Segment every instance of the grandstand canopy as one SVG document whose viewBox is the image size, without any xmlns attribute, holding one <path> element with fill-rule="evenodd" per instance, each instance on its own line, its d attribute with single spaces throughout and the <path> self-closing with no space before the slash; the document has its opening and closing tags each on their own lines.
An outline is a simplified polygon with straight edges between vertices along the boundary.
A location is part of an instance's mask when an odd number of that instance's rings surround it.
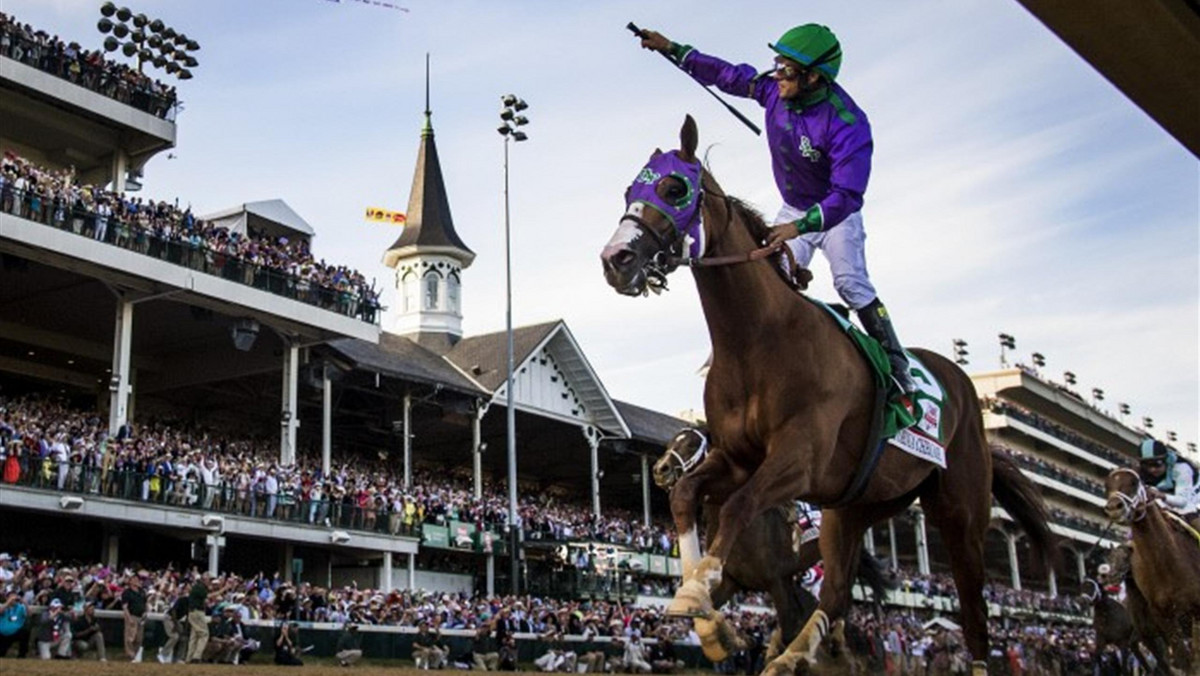
<svg viewBox="0 0 1200 676">
<path fill-rule="evenodd" d="M 1089 2 L 1062 2 L 1058 0 L 1020 0 L 1021 4 L 1195 155 L 1200 155 L 1200 7 L 1195 0 L 1093 0 Z"/>
<path fill-rule="evenodd" d="M 282 199 L 272 199 L 246 203 L 201 216 L 203 220 L 210 221 L 233 232 L 244 234 L 250 229 L 256 232 L 264 232 L 276 237 L 282 236 L 292 238 L 299 236 L 309 241 L 315 234 L 315 230 Z"/>
</svg>

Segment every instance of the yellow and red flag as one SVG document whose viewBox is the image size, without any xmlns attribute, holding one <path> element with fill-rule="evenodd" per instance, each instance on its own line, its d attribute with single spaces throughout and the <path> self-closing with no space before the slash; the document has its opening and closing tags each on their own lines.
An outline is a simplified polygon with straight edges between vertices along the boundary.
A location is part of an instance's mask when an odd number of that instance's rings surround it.
<svg viewBox="0 0 1200 676">
<path fill-rule="evenodd" d="M 403 226 L 406 222 L 406 215 L 402 212 L 388 210 L 376 207 L 367 207 L 365 214 L 366 220 L 373 222 L 386 223 Z"/>
</svg>

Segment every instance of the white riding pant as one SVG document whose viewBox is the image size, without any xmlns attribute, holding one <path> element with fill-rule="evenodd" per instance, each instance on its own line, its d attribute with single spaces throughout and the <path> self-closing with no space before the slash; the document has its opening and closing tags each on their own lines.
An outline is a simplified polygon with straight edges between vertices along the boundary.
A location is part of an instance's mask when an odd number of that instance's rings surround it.
<svg viewBox="0 0 1200 676">
<path fill-rule="evenodd" d="M 830 265 L 833 286 L 843 301 L 856 311 L 870 304 L 876 297 L 876 291 L 869 279 L 865 259 L 865 233 L 860 212 L 854 212 L 841 222 L 821 232 L 804 234 L 787 241 L 798 265 L 807 269 L 816 250 L 822 251 Z M 805 212 L 784 203 L 775 220 L 776 224 L 793 222 L 802 218 Z"/>
</svg>

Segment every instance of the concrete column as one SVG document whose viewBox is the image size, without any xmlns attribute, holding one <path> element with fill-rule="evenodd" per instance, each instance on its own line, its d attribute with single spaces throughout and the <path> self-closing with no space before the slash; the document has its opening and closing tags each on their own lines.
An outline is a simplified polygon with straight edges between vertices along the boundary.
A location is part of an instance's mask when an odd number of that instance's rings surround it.
<svg viewBox="0 0 1200 676">
<path fill-rule="evenodd" d="M 105 539 L 101 559 L 104 565 L 115 570 L 119 564 L 119 536 L 114 532 L 106 532 Z"/>
<path fill-rule="evenodd" d="M 651 522 L 650 481 L 649 476 L 649 460 L 647 456 L 641 455 L 641 476 L 642 490 L 643 512 L 643 525 L 649 529 Z"/>
<path fill-rule="evenodd" d="M 294 555 L 294 545 L 290 542 L 285 542 L 283 546 L 282 557 L 282 562 L 281 566 L 283 570 L 283 577 L 285 582 L 293 583 L 292 562 Z"/>
<path fill-rule="evenodd" d="M 110 385 L 109 433 L 114 436 L 127 421 L 131 390 L 130 383 L 132 326 L 134 305 L 124 293 L 118 293 L 114 327 L 113 354 Z"/>
<path fill-rule="evenodd" d="M 331 428 L 332 420 L 332 385 L 327 366 L 322 371 L 322 477 L 330 476 L 331 466 L 332 432 Z"/>
<path fill-rule="evenodd" d="M 1049 587 L 1049 593 L 1052 598 L 1056 598 L 1058 594 L 1056 574 L 1054 570 L 1050 570 L 1048 579 Z"/>
<path fill-rule="evenodd" d="M 923 513 L 919 511 L 916 515 L 916 529 L 915 527 L 918 561 L 918 572 L 923 575 L 930 575 L 930 565 L 925 524 L 925 517 Z"/>
<path fill-rule="evenodd" d="M 888 531 L 890 547 L 890 556 L 891 566 L 893 570 L 898 570 L 898 552 L 896 530 L 894 520 L 891 517 L 888 521 Z"/>
<path fill-rule="evenodd" d="M 473 472 L 473 495 L 476 500 L 482 499 L 482 455 L 481 420 L 487 409 L 477 400 L 475 413 L 473 417 L 472 428 Z"/>
<path fill-rule="evenodd" d="M 411 552 L 408 556 L 407 581 L 407 586 L 409 590 L 415 590 L 416 559 L 416 554 Z"/>
<path fill-rule="evenodd" d="M 599 520 L 601 507 L 600 502 L 600 470 L 598 457 L 599 435 L 595 434 L 587 436 L 590 451 L 591 485 L 591 498 L 593 515 Z"/>
<path fill-rule="evenodd" d="M 118 193 L 125 191 L 126 187 L 126 178 L 129 167 L 129 158 L 123 150 L 116 150 L 112 156 L 111 170 L 113 175 L 112 182 L 112 191 Z"/>
<path fill-rule="evenodd" d="M 411 422 L 412 395 L 406 392 L 402 405 L 403 443 L 403 486 L 405 490 L 410 490 L 412 485 L 411 462 L 412 447 Z"/>
<path fill-rule="evenodd" d="M 486 593 L 489 598 L 495 595 L 495 554 L 489 553 L 486 558 Z"/>
<path fill-rule="evenodd" d="M 296 455 L 296 437 L 299 424 L 297 402 L 299 359 L 299 346 L 290 342 L 285 347 L 282 374 L 281 430 L 280 463 L 284 465 L 291 465 L 295 463 Z"/>
<path fill-rule="evenodd" d="M 391 552 L 383 552 L 382 561 L 379 574 L 380 578 L 379 589 L 385 595 L 393 589 L 393 560 Z"/>
<path fill-rule="evenodd" d="M 222 535 L 218 534 L 211 534 L 206 536 L 206 540 L 208 549 L 208 572 L 215 577 L 219 574 L 219 570 L 220 550 L 224 539 Z"/>
<path fill-rule="evenodd" d="M 138 370 L 131 365 L 129 369 L 129 374 L 128 395 L 126 405 L 126 420 L 130 421 L 136 418 L 136 403 L 137 399 L 136 394 L 137 390 Z"/>
<path fill-rule="evenodd" d="M 1078 576 L 1081 581 L 1088 577 L 1088 573 L 1086 565 L 1086 559 L 1083 552 L 1076 552 L 1076 559 Z"/>
<path fill-rule="evenodd" d="M 1018 563 L 1019 559 L 1017 551 L 1016 540 L 1016 536 L 1010 533 L 1006 533 L 1006 539 L 1011 576 L 1011 587 L 1015 590 L 1019 591 L 1022 589 Z"/>
<path fill-rule="evenodd" d="M 876 551 L 875 546 L 873 530 L 873 526 L 868 526 L 863 537 L 863 547 L 870 555 L 874 556 Z"/>
</svg>

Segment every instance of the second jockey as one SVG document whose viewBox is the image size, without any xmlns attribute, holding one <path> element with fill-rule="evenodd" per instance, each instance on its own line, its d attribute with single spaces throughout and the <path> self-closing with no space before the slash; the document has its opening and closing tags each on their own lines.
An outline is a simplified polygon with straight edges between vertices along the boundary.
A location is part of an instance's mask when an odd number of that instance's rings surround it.
<svg viewBox="0 0 1200 676">
<path fill-rule="evenodd" d="M 1141 444 L 1140 450 L 1139 473 L 1152 498 L 1159 500 L 1186 520 L 1194 528 L 1200 531 L 1200 476 L 1191 464 L 1177 455 L 1176 451 L 1160 441 L 1147 437 Z"/>
<path fill-rule="evenodd" d="M 798 266 L 807 267 L 816 249 L 822 250 L 830 265 L 834 287 L 843 301 L 856 310 L 864 328 L 886 351 L 898 388 L 907 394 L 916 391 L 905 353 L 886 310 L 868 276 L 865 258 L 865 234 L 860 213 L 870 173 L 874 139 L 866 115 L 836 81 L 842 59 L 841 45 L 832 31 L 823 25 L 807 24 L 790 29 L 770 48 L 776 53 L 774 70 L 762 75 L 750 64 L 733 65 L 648 30 L 641 33 L 643 47 L 664 53 L 703 85 L 714 85 L 730 95 L 754 99 L 765 108 L 765 124 L 774 177 L 784 203 L 771 230 L 769 243 L 791 246 Z"/>
</svg>

